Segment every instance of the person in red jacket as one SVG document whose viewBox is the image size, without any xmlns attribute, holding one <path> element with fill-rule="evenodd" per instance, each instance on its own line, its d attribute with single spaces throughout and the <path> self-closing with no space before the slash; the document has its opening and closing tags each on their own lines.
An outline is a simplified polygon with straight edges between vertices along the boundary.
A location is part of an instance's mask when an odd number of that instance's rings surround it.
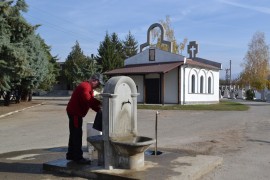
<svg viewBox="0 0 270 180">
<path fill-rule="evenodd" d="M 68 151 L 66 154 L 66 159 L 74 161 L 80 164 L 86 164 L 90 163 L 90 160 L 83 158 L 82 143 L 82 125 L 83 117 L 85 117 L 89 109 L 90 108 L 94 110 L 95 112 L 99 112 L 101 107 L 101 102 L 94 97 L 93 90 L 99 87 L 100 84 L 104 84 L 101 74 L 94 74 L 90 79 L 79 84 L 75 89 L 69 101 L 66 109 L 69 120 L 69 129 L 70 135 L 69 133 Z"/>
</svg>

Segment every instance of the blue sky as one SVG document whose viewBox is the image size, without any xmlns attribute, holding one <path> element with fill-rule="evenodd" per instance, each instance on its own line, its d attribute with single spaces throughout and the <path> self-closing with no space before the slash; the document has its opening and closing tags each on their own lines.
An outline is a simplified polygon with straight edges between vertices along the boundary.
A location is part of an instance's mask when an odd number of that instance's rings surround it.
<svg viewBox="0 0 270 180">
<path fill-rule="evenodd" d="M 270 15 L 270 0 L 175 0 L 137 0 L 135 1 L 125 0 L 25 0 L 29 7 L 29 11 L 24 16 L 32 25 L 41 24 L 42 26 L 38 28 L 38 32 L 48 45 L 52 46 L 52 55 L 58 55 L 61 61 L 65 61 L 77 39 L 85 55 L 97 54 L 100 42 L 104 40 L 106 31 L 110 34 L 114 32 L 118 34 L 119 38 L 123 40 L 130 30 L 140 45 L 146 42 L 146 37 L 149 26 L 164 19 L 168 14 L 171 20 L 171 24 L 178 42 L 182 42 L 185 37 L 190 41 L 197 41 L 199 44 L 199 52 L 198 57 L 216 61 L 222 63 L 221 78 L 225 78 L 225 68 L 229 68 L 229 61 L 232 60 L 232 73 L 234 77 L 242 71 L 241 64 L 248 49 L 248 46 L 254 33 L 258 31 L 265 33 L 266 41 L 269 45 L 270 35 L 270 27 L 269 23 Z M 188 56 L 185 49 L 183 55 Z"/>
</svg>

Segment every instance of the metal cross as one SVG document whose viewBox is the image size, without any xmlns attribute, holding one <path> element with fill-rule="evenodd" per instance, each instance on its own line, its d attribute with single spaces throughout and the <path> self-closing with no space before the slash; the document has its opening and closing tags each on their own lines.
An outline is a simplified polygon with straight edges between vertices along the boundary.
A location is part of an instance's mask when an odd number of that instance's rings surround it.
<svg viewBox="0 0 270 180">
<path fill-rule="evenodd" d="M 188 46 L 187 49 L 189 56 L 190 60 L 191 59 L 195 58 L 197 53 L 198 53 L 198 43 L 197 45 L 196 41 L 190 41 Z"/>
</svg>

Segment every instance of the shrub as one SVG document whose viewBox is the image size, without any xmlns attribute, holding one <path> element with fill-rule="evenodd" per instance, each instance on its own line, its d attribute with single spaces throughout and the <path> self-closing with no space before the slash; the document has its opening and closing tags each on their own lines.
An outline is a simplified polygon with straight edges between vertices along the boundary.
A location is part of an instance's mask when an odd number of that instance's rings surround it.
<svg viewBox="0 0 270 180">
<path fill-rule="evenodd" d="M 254 100 L 255 94 L 254 90 L 250 89 L 246 91 L 246 99 L 249 100 Z"/>
</svg>

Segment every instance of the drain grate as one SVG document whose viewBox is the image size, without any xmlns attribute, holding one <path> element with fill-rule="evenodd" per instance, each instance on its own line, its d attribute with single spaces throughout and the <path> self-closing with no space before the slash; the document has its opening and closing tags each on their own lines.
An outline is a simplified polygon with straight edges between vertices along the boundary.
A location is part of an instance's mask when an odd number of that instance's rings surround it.
<svg viewBox="0 0 270 180">
<path fill-rule="evenodd" d="M 155 151 L 151 150 L 147 150 L 146 152 L 145 150 L 145 155 L 155 155 Z M 156 155 L 160 155 L 164 152 L 159 151 L 157 151 Z"/>
</svg>

